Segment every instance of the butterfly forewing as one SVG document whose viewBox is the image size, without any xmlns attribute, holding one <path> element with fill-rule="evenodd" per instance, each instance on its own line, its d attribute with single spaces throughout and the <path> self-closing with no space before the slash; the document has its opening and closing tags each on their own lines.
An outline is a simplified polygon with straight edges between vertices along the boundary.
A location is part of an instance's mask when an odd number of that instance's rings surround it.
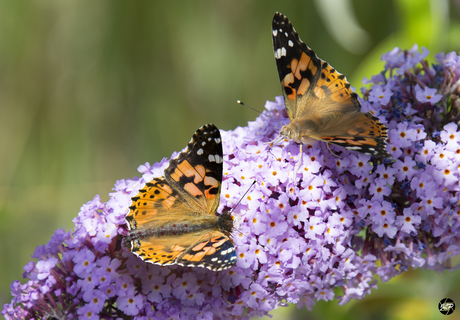
<svg viewBox="0 0 460 320">
<path fill-rule="evenodd" d="M 146 232 L 152 229 L 156 230 L 162 227 L 167 227 L 168 223 L 172 223 L 172 217 L 181 216 L 185 212 L 191 212 L 190 208 L 185 201 L 172 186 L 168 184 L 164 177 L 158 177 L 147 183 L 146 184 L 132 200 L 130 211 L 126 217 L 128 224 L 129 230 L 136 230 L 139 232 Z"/>
<path fill-rule="evenodd" d="M 277 13 L 273 19 L 272 30 L 272 36 L 274 49 L 278 72 L 285 101 L 287 112 L 291 120 L 298 117 L 300 112 L 305 106 L 299 97 L 311 95 L 311 91 L 319 77 L 321 66 L 321 62 L 310 48 L 303 43 L 287 18 Z"/>
<path fill-rule="evenodd" d="M 177 158 L 171 160 L 165 171 L 165 176 L 156 178 L 146 184 L 132 200 L 130 211 L 126 216 L 129 232 L 126 242 L 130 243 L 130 250 L 145 261 L 161 265 L 179 264 L 185 266 L 199 266 L 218 271 L 231 267 L 236 261 L 236 253 L 234 245 L 230 237 L 233 227 L 233 221 L 231 215 L 226 213 L 216 217 L 216 211 L 219 205 L 219 200 L 222 177 L 222 144 L 219 130 L 213 124 L 208 124 L 197 130 L 185 151 L 179 154 Z"/>
<path fill-rule="evenodd" d="M 285 102 L 286 110 L 291 121 L 281 132 L 285 137 L 300 142 L 308 137 L 324 141 L 367 154 L 382 157 L 391 157 L 385 149 L 386 145 L 387 129 L 378 119 L 370 114 L 365 114 L 360 111 L 361 107 L 356 94 L 352 90 L 345 76 L 339 73 L 326 62 L 318 58 L 312 50 L 304 44 L 287 18 L 279 13 L 275 13 L 272 24 L 272 35 L 275 58 Z"/>
<path fill-rule="evenodd" d="M 221 136 L 219 130 L 213 125 L 208 124 L 197 130 L 188 145 L 186 151 L 180 153 L 178 157 L 171 160 L 170 164 L 165 171 L 165 178 L 179 193 L 182 197 L 187 199 L 190 205 L 196 204 L 196 208 L 205 213 L 215 214 L 219 204 L 220 190 L 220 186 L 222 178 L 223 164 Z"/>
</svg>

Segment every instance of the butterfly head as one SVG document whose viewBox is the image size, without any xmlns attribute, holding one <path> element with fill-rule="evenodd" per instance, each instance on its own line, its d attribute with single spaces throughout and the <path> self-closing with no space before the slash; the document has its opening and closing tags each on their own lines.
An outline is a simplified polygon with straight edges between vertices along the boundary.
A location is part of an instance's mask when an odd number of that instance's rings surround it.
<svg viewBox="0 0 460 320">
<path fill-rule="evenodd" d="M 233 217 L 229 211 L 224 210 L 222 214 L 219 217 L 218 215 L 218 219 L 217 223 L 220 231 L 222 231 L 224 233 L 229 234 L 233 231 L 234 223 Z"/>
<path fill-rule="evenodd" d="M 297 143 L 311 143 L 311 134 L 317 129 L 317 124 L 313 121 L 309 119 L 293 119 L 288 125 L 284 125 L 281 129 L 280 134 L 283 137 L 288 140 L 293 140 Z"/>
<path fill-rule="evenodd" d="M 296 124 L 291 122 L 290 124 L 286 125 L 283 126 L 280 132 L 280 135 L 286 139 L 291 140 L 293 140 L 298 143 L 300 142 L 299 139 L 299 130 L 300 129 L 296 128 Z"/>
</svg>

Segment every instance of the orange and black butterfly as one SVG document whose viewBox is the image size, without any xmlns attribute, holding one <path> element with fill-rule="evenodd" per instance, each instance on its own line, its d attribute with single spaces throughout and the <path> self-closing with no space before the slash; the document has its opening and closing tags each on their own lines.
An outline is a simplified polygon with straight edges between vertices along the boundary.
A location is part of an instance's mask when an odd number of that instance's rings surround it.
<svg viewBox="0 0 460 320">
<path fill-rule="evenodd" d="M 233 227 L 233 219 L 230 213 L 225 212 L 220 215 L 216 215 L 219 203 L 222 179 L 223 164 L 222 143 L 219 129 L 212 124 L 207 124 L 196 131 L 185 151 L 179 154 L 177 158 L 171 160 L 162 177 L 158 177 L 147 183 L 132 200 L 129 212 L 126 217 L 130 235 L 126 238 L 132 252 L 147 262 L 160 265 L 170 265 L 175 264 L 191 267 L 205 267 L 211 270 L 218 271 L 230 268 L 235 264 L 237 259 L 235 247 L 231 239 L 231 234 Z"/>
<path fill-rule="evenodd" d="M 286 16 L 276 12 L 272 24 L 272 35 L 275 57 L 284 97 L 286 110 L 290 120 L 289 124 L 282 127 L 280 135 L 287 139 L 291 139 L 298 143 L 304 142 L 310 138 L 338 145 L 347 149 L 382 158 L 388 158 L 392 156 L 386 151 L 387 127 L 371 114 L 361 112 L 361 107 L 356 94 L 351 89 L 347 79 L 333 68 L 326 62 L 318 58 L 314 52 L 302 41 Z"/>
</svg>

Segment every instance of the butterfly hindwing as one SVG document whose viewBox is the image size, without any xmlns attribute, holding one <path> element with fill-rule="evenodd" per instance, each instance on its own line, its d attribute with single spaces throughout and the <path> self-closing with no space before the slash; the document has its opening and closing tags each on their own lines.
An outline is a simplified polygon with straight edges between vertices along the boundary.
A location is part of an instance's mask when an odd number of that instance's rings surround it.
<svg viewBox="0 0 460 320">
<path fill-rule="evenodd" d="M 219 231 L 214 231 L 216 232 L 206 234 L 201 237 L 198 242 L 193 244 L 177 259 L 177 263 L 184 266 L 193 267 L 207 267 L 213 270 L 218 271 L 226 269 L 232 266 L 237 261 L 236 253 L 234 245 L 227 235 Z"/>
<path fill-rule="evenodd" d="M 365 114 L 360 111 L 361 107 L 356 94 L 352 90 L 346 78 L 326 62 L 318 58 L 314 52 L 303 43 L 292 25 L 284 15 L 276 12 L 272 24 L 272 36 L 276 63 L 284 96 L 286 109 L 291 123 L 283 128 L 280 133 L 286 138 L 295 140 L 298 144 L 309 137 L 331 143 L 367 154 L 382 157 L 391 157 L 385 149 L 386 145 L 387 129 L 378 119 L 369 113 Z"/>
<path fill-rule="evenodd" d="M 387 129 L 383 124 L 379 122 L 378 118 L 374 117 L 369 113 L 359 113 L 357 116 L 354 112 L 349 119 L 343 118 L 339 120 L 335 123 L 336 127 L 340 127 L 342 122 L 346 123 L 343 126 L 348 128 L 346 134 L 344 134 L 339 130 L 335 130 L 334 127 L 326 128 L 326 130 L 318 132 L 318 140 L 326 141 L 345 148 L 349 150 L 355 150 L 368 155 L 381 155 L 386 157 L 390 157 L 386 149 L 386 144 L 385 140 L 387 136 Z"/>
<path fill-rule="evenodd" d="M 236 261 L 236 253 L 234 245 L 230 238 L 233 227 L 233 220 L 230 214 L 226 213 L 216 216 L 219 201 L 222 176 L 222 144 L 219 130 L 213 124 L 208 124 L 197 130 L 188 145 L 185 151 L 181 152 L 176 158 L 171 160 L 162 177 L 155 178 L 144 186 L 132 200 L 130 211 L 126 216 L 129 232 L 126 242 L 130 244 L 130 250 L 145 261 L 161 265 L 179 264 L 185 266 L 199 266 L 218 271 L 231 267 Z"/>
</svg>

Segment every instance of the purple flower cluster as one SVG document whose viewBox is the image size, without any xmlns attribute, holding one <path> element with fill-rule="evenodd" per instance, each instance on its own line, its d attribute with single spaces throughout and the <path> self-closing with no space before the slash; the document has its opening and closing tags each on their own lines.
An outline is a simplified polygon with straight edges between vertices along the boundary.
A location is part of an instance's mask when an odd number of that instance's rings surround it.
<svg viewBox="0 0 460 320">
<path fill-rule="evenodd" d="M 147 163 L 139 167 L 143 178 L 117 181 L 109 202 L 101 203 L 98 196 L 83 206 L 75 222 L 74 234 L 59 229 L 48 244 L 37 248 L 33 256 L 38 262 L 31 261 L 24 267 L 26 283 L 14 282 L 11 286 L 13 300 L 1 311 L 6 319 L 34 319 L 51 317 L 58 319 L 224 319 L 260 316 L 288 303 L 311 309 L 317 301 L 338 299 L 340 304 L 365 297 L 376 285 L 375 275 L 386 281 L 409 268 L 452 269 L 450 258 L 460 254 L 460 219 L 459 196 L 460 149 L 459 112 L 460 57 L 453 53 L 437 55 L 439 64 L 429 67 L 424 60 L 429 51 L 415 47 L 408 51 L 396 49 L 383 56 L 386 70 L 366 82 L 371 83 L 370 89 L 363 89 L 362 110 L 372 113 L 389 127 L 388 150 L 394 159 L 381 160 L 331 145 L 333 156 L 324 142 L 313 141 L 304 147 L 301 163 L 298 144 L 286 141 L 270 147 L 282 125 L 289 123 L 282 97 L 266 104 L 266 111 L 246 127 L 221 133 L 224 147 L 224 168 L 220 212 L 225 208 L 233 208 L 253 180 L 257 182 L 233 213 L 235 220 L 234 240 L 238 254 L 236 266 L 216 273 L 205 268 L 162 267 L 144 262 L 122 246 L 122 238 L 127 232 L 124 219 L 132 198 L 146 182 L 162 174 L 168 163 L 167 158 L 152 166 Z M 337 288 L 343 289 L 337 296 Z"/>
</svg>

